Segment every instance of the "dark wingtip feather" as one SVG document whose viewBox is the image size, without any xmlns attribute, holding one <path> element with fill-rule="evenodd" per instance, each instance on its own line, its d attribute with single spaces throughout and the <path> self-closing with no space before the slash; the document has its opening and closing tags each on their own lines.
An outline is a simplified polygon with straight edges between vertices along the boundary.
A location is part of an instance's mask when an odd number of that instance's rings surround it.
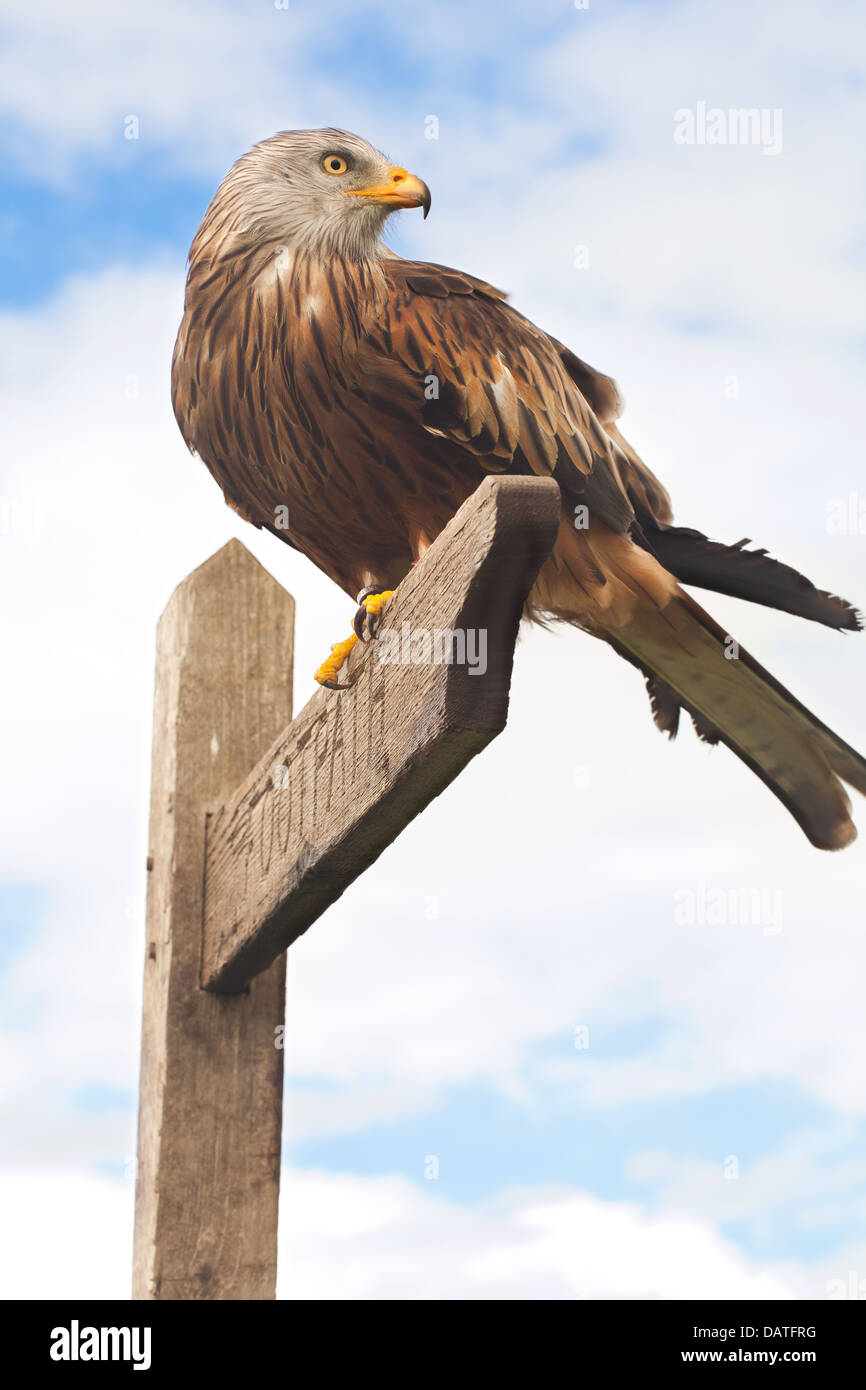
<svg viewBox="0 0 866 1390">
<path fill-rule="evenodd" d="M 819 589 L 807 578 L 791 567 L 770 557 L 765 548 L 746 549 L 751 543 L 746 537 L 731 545 L 717 542 L 690 528 L 667 526 L 650 527 L 644 522 L 642 534 L 635 534 L 635 539 L 653 552 L 663 565 L 682 582 L 758 603 L 815 621 L 838 630 L 859 631 L 863 629 L 863 616 L 849 602 L 837 595 Z"/>
</svg>

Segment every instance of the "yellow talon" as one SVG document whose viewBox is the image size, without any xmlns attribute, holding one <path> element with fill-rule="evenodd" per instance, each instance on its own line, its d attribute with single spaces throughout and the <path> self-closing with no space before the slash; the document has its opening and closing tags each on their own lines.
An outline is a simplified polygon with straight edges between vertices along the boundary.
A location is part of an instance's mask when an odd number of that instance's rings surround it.
<svg viewBox="0 0 866 1390">
<path fill-rule="evenodd" d="M 336 685 L 339 672 L 352 649 L 359 640 L 354 632 L 347 639 L 331 646 L 331 654 L 320 666 L 316 671 L 314 677 L 319 684 L 331 687 Z"/>
<path fill-rule="evenodd" d="M 361 628 L 358 620 L 361 616 L 362 611 L 369 615 L 378 615 L 394 591 L 387 590 L 368 595 L 360 601 L 358 614 L 355 624 L 356 630 L 345 641 L 332 645 L 331 654 L 315 672 L 314 679 L 320 684 L 332 689 L 346 689 L 354 682 L 352 680 L 340 685 L 338 675 L 350 652 L 359 639 Z"/>
</svg>

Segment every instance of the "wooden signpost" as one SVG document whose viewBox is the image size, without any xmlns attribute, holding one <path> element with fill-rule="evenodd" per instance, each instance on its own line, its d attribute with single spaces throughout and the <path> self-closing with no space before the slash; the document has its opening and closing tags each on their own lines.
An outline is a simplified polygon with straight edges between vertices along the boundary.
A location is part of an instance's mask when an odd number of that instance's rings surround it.
<svg viewBox="0 0 866 1390">
<path fill-rule="evenodd" d="M 353 686 L 344 693 L 322 690 L 291 720 L 293 600 L 238 541 L 232 541 L 178 585 L 159 623 L 157 651 L 134 1257 L 133 1297 L 143 1299 L 262 1299 L 275 1297 L 283 1068 L 276 1036 L 284 1017 L 285 950 L 505 726 L 514 647 L 523 603 L 555 539 L 560 511 L 559 488 L 549 478 L 488 477 L 400 585 L 383 612 L 379 641 L 356 646 L 347 665 Z"/>
</svg>

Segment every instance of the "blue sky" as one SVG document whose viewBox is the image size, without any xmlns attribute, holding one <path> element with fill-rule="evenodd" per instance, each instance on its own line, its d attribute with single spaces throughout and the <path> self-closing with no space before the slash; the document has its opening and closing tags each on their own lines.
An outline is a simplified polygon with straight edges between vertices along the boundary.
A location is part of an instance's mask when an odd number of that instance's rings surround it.
<svg viewBox="0 0 866 1390">
<path fill-rule="evenodd" d="M 157 165 L 148 169 L 149 160 L 138 158 L 133 141 L 128 143 L 123 168 L 95 172 L 91 180 L 81 186 L 58 188 L 30 181 L 18 172 L 6 171 L 0 191 L 5 212 L 2 222 L 2 273 L 0 292 L 4 306 L 25 308 L 50 298 L 71 274 L 91 274 L 108 262 L 133 264 L 140 257 L 150 258 L 160 250 L 167 256 L 184 258 L 190 240 L 189 229 L 196 226 L 209 200 L 208 184 L 177 175 L 166 177 Z"/>
<path fill-rule="evenodd" d="M 0 417 L 3 421 L 0 555 L 15 679 L 6 688 L 0 889 L 0 1198 L 16 1287 L 32 1294 L 128 1294 L 154 626 L 175 583 L 236 534 L 298 599 L 297 707 L 313 692 L 309 674 L 350 617 L 346 600 L 297 555 L 242 525 L 177 435 L 166 387 L 188 245 L 219 178 L 251 142 L 286 126 L 355 128 L 431 184 L 432 217 L 396 220 L 390 242 L 404 253 L 466 267 L 511 291 L 517 306 L 620 382 L 628 404 L 623 429 L 671 489 L 679 519 L 732 541 L 746 534 L 864 607 L 864 533 L 828 531 L 828 506 L 862 486 L 864 178 L 861 155 L 864 20 L 857 5 L 644 3 L 428 4 L 271 3 L 33 6 L 8 0 L 0 6 Z M 292 950 L 289 962 L 282 1297 L 826 1296 L 829 1282 L 866 1269 L 863 848 L 822 857 L 735 760 L 684 735 L 670 748 L 653 731 L 639 679 L 587 637 L 528 632 L 519 644 L 509 728 Z M 863 644 L 722 598 L 706 606 L 854 746 L 865 747 Z M 782 111 L 783 147 L 676 145 L 675 112 L 698 104 Z M 676 895 L 708 887 L 778 894 L 782 923 L 680 925 Z M 44 1223 L 51 1267 L 30 1254 L 34 1222 Z"/>
</svg>

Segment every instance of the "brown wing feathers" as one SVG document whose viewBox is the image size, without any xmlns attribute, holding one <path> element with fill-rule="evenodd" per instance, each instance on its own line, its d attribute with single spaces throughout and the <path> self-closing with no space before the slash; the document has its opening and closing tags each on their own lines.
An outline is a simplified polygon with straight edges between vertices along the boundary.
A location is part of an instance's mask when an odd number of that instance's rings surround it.
<svg viewBox="0 0 866 1390">
<path fill-rule="evenodd" d="M 502 294 L 484 283 L 435 266 L 418 267 L 409 261 L 385 262 L 397 310 L 387 321 L 388 363 L 374 329 L 371 342 L 361 349 L 360 388 L 386 375 L 392 410 L 400 366 L 406 372 L 399 400 L 405 401 L 427 430 L 453 441 L 478 457 L 485 471 L 507 470 L 556 477 L 569 510 L 584 502 L 602 522 L 621 532 L 629 529 L 635 514 L 613 464 L 612 443 L 590 405 L 574 387 L 556 343 L 508 305 Z M 428 377 L 436 380 L 433 391 L 425 395 L 419 388 Z"/>
</svg>

